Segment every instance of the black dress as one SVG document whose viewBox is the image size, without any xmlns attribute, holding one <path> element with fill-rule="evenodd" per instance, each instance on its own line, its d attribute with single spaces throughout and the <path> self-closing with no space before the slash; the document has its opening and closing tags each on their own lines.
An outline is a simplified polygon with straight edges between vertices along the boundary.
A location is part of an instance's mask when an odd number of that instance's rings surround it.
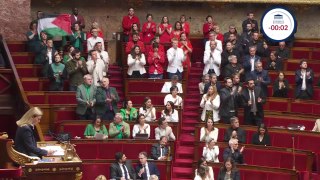
<svg viewBox="0 0 320 180">
<path fill-rule="evenodd" d="M 273 86 L 273 97 L 280 97 L 287 98 L 288 96 L 289 85 L 287 80 L 285 78 L 284 82 L 283 80 L 285 87 L 281 89 L 279 89 L 279 79 L 277 78 L 274 83 Z"/>
<path fill-rule="evenodd" d="M 269 146 L 271 145 L 270 139 L 270 136 L 267 134 L 265 134 L 261 142 L 259 139 L 259 135 L 256 131 L 255 135 L 254 133 L 252 139 L 252 144 L 256 145 L 260 145 Z"/>
</svg>

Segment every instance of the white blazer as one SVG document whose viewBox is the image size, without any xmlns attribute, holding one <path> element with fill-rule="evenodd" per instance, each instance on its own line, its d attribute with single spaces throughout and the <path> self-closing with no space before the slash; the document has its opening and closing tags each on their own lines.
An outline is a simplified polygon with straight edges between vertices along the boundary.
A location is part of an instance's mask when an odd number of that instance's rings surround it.
<svg viewBox="0 0 320 180">
<path fill-rule="evenodd" d="M 92 36 L 93 37 L 91 37 L 87 39 L 87 50 L 88 52 L 93 49 L 94 49 L 94 47 L 97 42 L 101 42 L 102 44 L 102 50 L 105 50 L 104 44 L 104 40 L 100 37 L 96 37 L 96 38 Z"/>
<path fill-rule="evenodd" d="M 219 52 L 220 51 L 221 54 L 223 52 L 222 43 L 221 41 L 216 39 L 215 41 L 217 45 L 216 48 Z M 211 49 L 210 48 L 210 40 L 208 40 L 205 45 L 205 51 L 209 50 L 208 51 Z"/>
<path fill-rule="evenodd" d="M 99 86 L 101 85 L 97 82 L 100 80 L 102 80 L 103 77 L 106 69 L 105 67 L 105 63 L 101 59 L 97 59 L 96 62 L 96 64 L 95 65 L 93 60 L 88 60 L 86 63 L 89 74 L 91 74 L 93 78 L 93 82 L 95 86 Z"/>
<path fill-rule="evenodd" d="M 167 72 L 172 73 L 176 73 L 178 69 L 180 71 L 178 72 L 183 72 L 183 67 L 182 62 L 185 61 L 185 56 L 183 50 L 180 48 L 174 49 L 172 46 L 171 48 L 167 50 L 167 54 L 168 62 Z"/>
<path fill-rule="evenodd" d="M 218 156 L 219 154 L 219 148 L 218 146 L 214 146 L 214 148 L 212 149 L 207 148 L 209 147 L 204 147 L 203 150 L 203 155 L 202 153 L 203 157 L 207 160 L 205 161 L 212 162 L 219 162 Z"/>
<path fill-rule="evenodd" d="M 140 61 L 138 61 L 135 59 L 133 59 L 131 54 L 129 54 L 128 57 L 128 63 L 127 61 L 129 68 L 128 66 L 128 70 L 127 74 L 129 75 L 132 75 L 132 72 L 135 71 L 139 71 L 141 75 L 142 74 L 145 74 L 146 72 L 144 65 L 146 64 L 146 62 L 144 54 L 141 54 Z"/>
<path fill-rule="evenodd" d="M 203 61 L 205 65 L 203 72 L 203 75 L 207 74 L 210 68 L 214 69 L 215 72 L 218 77 L 220 74 L 221 55 L 220 50 L 219 52 L 216 48 L 213 52 L 210 50 L 204 52 L 204 56 Z"/>
<path fill-rule="evenodd" d="M 212 118 L 214 122 L 216 122 L 220 120 L 219 113 L 220 100 L 220 96 L 218 95 L 216 95 L 215 99 L 213 99 L 212 103 L 210 100 L 206 99 L 206 94 L 204 94 L 201 101 L 200 105 L 203 109 L 202 115 L 201 116 L 201 120 L 204 121 L 205 119 L 206 110 L 207 111 L 213 111 L 213 117 L 210 118 Z"/>
</svg>

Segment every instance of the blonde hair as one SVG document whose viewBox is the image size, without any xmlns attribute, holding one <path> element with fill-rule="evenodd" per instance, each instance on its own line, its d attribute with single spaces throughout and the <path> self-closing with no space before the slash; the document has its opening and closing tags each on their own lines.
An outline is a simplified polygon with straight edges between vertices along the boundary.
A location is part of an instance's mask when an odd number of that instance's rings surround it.
<svg viewBox="0 0 320 180">
<path fill-rule="evenodd" d="M 149 178 L 149 180 L 158 180 L 159 179 L 157 175 L 151 175 Z"/>
<path fill-rule="evenodd" d="M 99 175 L 98 178 L 97 176 L 95 180 L 107 180 L 105 176 L 103 175 Z"/>
<path fill-rule="evenodd" d="M 30 109 L 23 115 L 21 119 L 16 122 L 16 123 L 19 127 L 27 125 L 31 125 L 33 122 L 33 118 L 38 116 L 42 116 L 43 114 L 43 113 L 39 107 L 33 107 Z"/>
</svg>

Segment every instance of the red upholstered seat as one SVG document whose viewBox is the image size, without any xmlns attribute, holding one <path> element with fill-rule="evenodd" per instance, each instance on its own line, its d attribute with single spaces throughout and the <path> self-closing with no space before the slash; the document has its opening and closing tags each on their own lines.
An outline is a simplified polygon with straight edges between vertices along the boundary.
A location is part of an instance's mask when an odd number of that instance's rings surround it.
<svg viewBox="0 0 320 180">
<path fill-rule="evenodd" d="M 20 178 L 22 175 L 22 169 L 20 166 L 17 168 L 1 169 L 0 170 L 0 179 L 6 180 L 6 179 L 10 180 L 8 179 L 20 179 Z"/>
<path fill-rule="evenodd" d="M 116 158 L 114 156 L 116 152 L 123 152 L 123 145 L 119 144 L 115 143 L 102 144 L 98 144 L 97 147 L 98 155 L 97 153 L 97 158 L 100 159 L 112 159 Z M 128 159 L 138 158 L 136 156 L 134 157 L 131 156 L 131 153 L 129 157 L 127 153 L 126 155 Z"/>
<path fill-rule="evenodd" d="M 264 121 L 264 122 L 268 127 L 277 126 L 282 126 L 286 127 L 291 124 L 301 124 L 305 126 L 307 131 L 312 129 L 314 125 L 314 121 L 310 120 L 296 119 L 288 117 L 282 116 L 277 117 L 273 117 L 265 116 Z"/>
<path fill-rule="evenodd" d="M 271 138 L 272 146 L 281 147 L 292 147 L 292 138 L 291 134 L 274 133 L 270 133 Z M 295 138 L 295 146 L 297 146 L 297 138 Z"/>
<path fill-rule="evenodd" d="M 84 138 L 84 132 L 86 128 L 86 125 L 84 124 L 65 124 L 63 130 L 64 132 L 69 133 L 72 135 L 72 138 L 76 136 Z"/>
<path fill-rule="evenodd" d="M 62 93 L 50 94 L 49 93 L 48 99 L 48 103 L 51 104 L 77 104 L 75 93 L 70 93 L 60 92 Z"/>
<path fill-rule="evenodd" d="M 98 148 L 99 144 L 95 143 L 76 143 L 75 146 L 76 144 L 75 148 L 77 153 L 81 159 L 98 159 Z M 110 149 L 106 149 L 107 152 Z M 113 158 L 114 160 L 114 157 Z"/>
<path fill-rule="evenodd" d="M 93 180 L 99 175 L 104 175 L 108 180 L 110 176 L 110 164 L 102 163 L 83 163 L 82 168 L 83 175 L 83 179 L 88 180 Z"/>
<path fill-rule="evenodd" d="M 45 104 L 45 96 L 41 95 L 28 95 L 27 98 L 30 104 Z"/>
<path fill-rule="evenodd" d="M 303 50 L 292 50 L 292 54 L 291 57 L 295 59 L 303 59 L 301 58 L 307 59 L 309 56 L 309 51 Z"/>
<path fill-rule="evenodd" d="M 316 60 L 320 60 L 320 51 L 313 51 L 311 57 L 311 58 Z M 318 70 L 317 72 L 319 72 Z"/>
<path fill-rule="evenodd" d="M 75 109 L 71 110 L 66 110 L 60 109 L 62 110 L 57 110 L 55 111 L 56 117 L 54 121 L 56 122 L 60 122 L 66 120 L 74 120 L 78 119 L 77 115 L 76 114 Z"/>
</svg>

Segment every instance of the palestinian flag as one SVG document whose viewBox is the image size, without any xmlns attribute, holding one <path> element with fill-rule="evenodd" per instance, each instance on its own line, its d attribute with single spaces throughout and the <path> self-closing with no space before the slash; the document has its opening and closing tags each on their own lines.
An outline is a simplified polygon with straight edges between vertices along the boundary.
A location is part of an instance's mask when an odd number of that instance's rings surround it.
<svg viewBox="0 0 320 180">
<path fill-rule="evenodd" d="M 70 15 L 68 14 L 61 14 L 59 15 L 47 15 L 44 17 L 38 20 L 38 34 L 43 31 L 47 33 L 47 35 L 52 37 L 59 36 L 66 36 L 70 34 L 72 34 L 71 28 L 71 24 Z"/>
</svg>

